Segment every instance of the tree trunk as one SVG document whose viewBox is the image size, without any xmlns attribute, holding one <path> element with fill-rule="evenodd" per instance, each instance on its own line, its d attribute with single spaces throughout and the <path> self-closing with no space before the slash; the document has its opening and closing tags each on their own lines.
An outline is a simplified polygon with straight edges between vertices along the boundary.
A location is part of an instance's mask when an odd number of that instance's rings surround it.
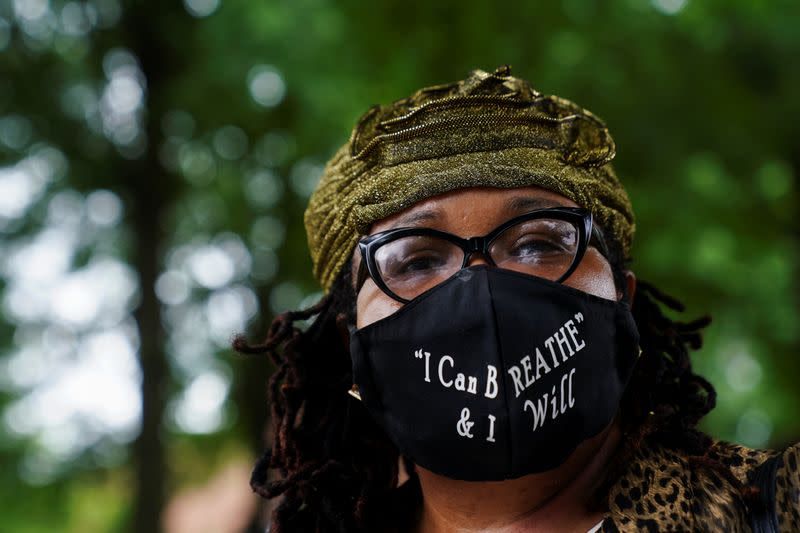
<svg viewBox="0 0 800 533">
<path fill-rule="evenodd" d="M 141 391 L 142 397 L 141 430 L 133 446 L 133 454 L 136 482 L 130 527 L 133 531 L 150 533 L 162 530 L 162 518 L 169 470 L 166 463 L 163 429 L 163 422 L 170 381 L 169 368 L 165 352 L 165 333 L 162 323 L 161 307 L 154 290 L 156 280 L 161 268 L 161 255 L 166 247 L 167 230 L 163 218 L 174 199 L 178 181 L 162 167 L 158 158 L 158 149 L 163 140 L 159 122 L 169 104 L 165 101 L 169 80 L 176 75 L 174 42 L 182 36 L 177 27 L 185 26 L 188 15 L 179 11 L 180 4 L 152 4 L 142 1 L 133 1 L 125 6 L 120 28 L 125 38 L 125 44 L 138 59 L 147 83 L 146 117 L 144 126 L 148 147 L 144 155 L 137 160 L 121 162 L 120 167 L 129 195 L 132 228 L 134 233 L 133 264 L 139 276 L 141 301 L 134 314 L 140 335 L 139 357 L 142 377 Z"/>
</svg>

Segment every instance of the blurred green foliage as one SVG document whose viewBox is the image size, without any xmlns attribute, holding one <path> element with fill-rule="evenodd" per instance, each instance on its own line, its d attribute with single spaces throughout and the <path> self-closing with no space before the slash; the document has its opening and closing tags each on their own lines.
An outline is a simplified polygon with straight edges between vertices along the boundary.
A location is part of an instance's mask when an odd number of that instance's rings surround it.
<svg viewBox="0 0 800 533">
<path fill-rule="evenodd" d="M 717 387 L 720 402 L 702 426 L 715 436 L 753 446 L 782 446 L 800 440 L 798 332 L 798 195 L 800 120 L 800 6 L 794 1 L 696 0 L 570 0 L 524 3 L 387 1 L 368 5 L 352 0 L 273 0 L 250 3 L 184 0 L 183 4 L 116 0 L 0 0 L 0 251 L 3 255 L 0 380 L 3 531 L 97 531 L 130 529 L 142 504 L 134 489 L 145 477 L 164 487 L 165 498 L 185 485 L 202 482 L 232 455 L 258 454 L 267 407 L 262 399 L 269 366 L 263 361 L 237 358 L 226 347 L 237 328 L 263 335 L 272 315 L 318 297 L 305 244 L 301 212 L 325 161 L 349 134 L 354 120 L 372 104 L 401 98 L 420 87 L 460 79 L 472 68 L 492 69 L 506 62 L 543 92 L 561 95 L 587 107 L 607 121 L 618 144 L 616 169 L 629 190 L 637 216 L 633 271 L 686 303 L 688 318 L 709 313 L 715 318 L 693 363 Z M 165 391 L 164 404 L 143 412 L 157 423 L 144 440 L 164 448 L 166 469 L 134 449 L 135 428 L 92 422 L 92 403 L 53 431 L 43 413 L 57 407 L 45 400 L 18 406 L 49 386 L 63 366 L 82 360 L 81 341 L 118 329 L 132 353 L 150 353 L 145 371 Z M 80 302 L 71 299 L 63 310 L 37 312 L 9 264 L 49 228 L 74 237 L 59 281 L 105 260 L 129 269 L 139 286 L 135 296 L 118 299 L 115 320 L 79 320 Z M 20 413 L 42 417 L 43 425 L 20 424 Z M 45 367 L 34 378 L 22 379 L 37 360 Z M 158 294 L 151 316 L 141 311 Z M 100 407 L 106 399 L 99 389 L 94 399 Z M 115 197 L 123 212 L 114 220 Z"/>
</svg>

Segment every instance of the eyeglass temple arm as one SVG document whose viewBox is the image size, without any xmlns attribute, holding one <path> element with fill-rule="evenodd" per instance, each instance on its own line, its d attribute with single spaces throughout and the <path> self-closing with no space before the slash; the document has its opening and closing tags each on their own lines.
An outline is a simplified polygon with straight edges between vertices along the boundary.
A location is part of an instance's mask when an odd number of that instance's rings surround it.
<svg viewBox="0 0 800 533">
<path fill-rule="evenodd" d="M 366 265 L 366 261 L 362 255 L 359 265 L 356 278 L 355 290 L 357 294 L 365 282 L 368 275 L 368 270 Z"/>
<path fill-rule="evenodd" d="M 605 239 L 601 230 L 597 226 L 593 224 L 591 233 L 589 237 L 589 245 L 595 245 L 595 247 L 599 249 L 600 253 L 605 257 L 608 258 L 608 248 L 606 244 Z"/>
</svg>

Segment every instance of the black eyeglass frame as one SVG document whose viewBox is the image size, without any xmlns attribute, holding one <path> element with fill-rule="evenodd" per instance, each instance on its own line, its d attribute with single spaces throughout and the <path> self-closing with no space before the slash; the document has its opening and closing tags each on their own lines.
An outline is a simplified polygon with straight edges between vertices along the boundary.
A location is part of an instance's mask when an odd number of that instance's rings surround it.
<svg viewBox="0 0 800 533">
<path fill-rule="evenodd" d="M 546 218 L 560 220 L 571 223 L 578 229 L 578 245 L 572 263 L 566 272 L 555 281 L 560 284 L 573 273 L 581 261 L 591 240 L 604 257 L 608 258 L 608 252 L 602 235 L 594 225 L 591 212 L 584 208 L 562 207 L 554 207 L 532 211 L 515 217 L 503 223 L 485 235 L 465 239 L 450 233 L 430 228 L 412 227 L 391 229 L 361 238 L 358 245 L 362 260 L 359 268 L 355 290 L 360 290 L 368 275 L 385 294 L 404 304 L 412 301 L 401 297 L 392 291 L 383 280 L 378 268 L 375 253 L 379 247 L 389 242 L 408 236 L 424 236 L 441 238 L 453 243 L 464 251 L 464 258 L 460 270 L 467 266 L 472 255 L 477 252 L 484 256 L 492 266 L 497 266 L 489 252 L 492 243 L 501 234 L 510 227 L 526 221 Z"/>
</svg>

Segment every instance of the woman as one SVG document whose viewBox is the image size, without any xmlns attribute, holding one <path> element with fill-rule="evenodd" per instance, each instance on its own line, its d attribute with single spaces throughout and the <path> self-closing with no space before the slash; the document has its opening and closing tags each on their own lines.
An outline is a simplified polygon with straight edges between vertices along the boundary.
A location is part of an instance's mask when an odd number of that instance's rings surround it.
<svg viewBox="0 0 800 533">
<path fill-rule="evenodd" d="M 696 423 L 715 406 L 715 389 L 692 371 L 687 350 L 701 346 L 700 330 L 709 319 L 678 323 L 661 314 L 661 305 L 680 311 L 682 305 L 636 277 L 627 267 L 634 228 L 631 205 L 610 164 L 616 149 L 605 125 L 591 113 L 559 97 L 541 95 L 505 67 L 491 74 L 476 71 L 464 81 L 424 89 L 388 106 L 374 107 L 360 119 L 349 142 L 330 161 L 305 215 L 314 271 L 327 295 L 312 309 L 279 315 L 261 346 L 235 341 L 240 352 L 270 354 L 278 367 L 269 385 L 275 442 L 253 471 L 252 488 L 267 498 L 282 497 L 273 517 L 272 531 L 498 531 L 800 531 L 800 483 L 797 445 L 782 453 L 751 450 L 714 440 L 695 429 Z M 314 317 L 312 325 L 303 332 L 292 323 Z"/>
</svg>

